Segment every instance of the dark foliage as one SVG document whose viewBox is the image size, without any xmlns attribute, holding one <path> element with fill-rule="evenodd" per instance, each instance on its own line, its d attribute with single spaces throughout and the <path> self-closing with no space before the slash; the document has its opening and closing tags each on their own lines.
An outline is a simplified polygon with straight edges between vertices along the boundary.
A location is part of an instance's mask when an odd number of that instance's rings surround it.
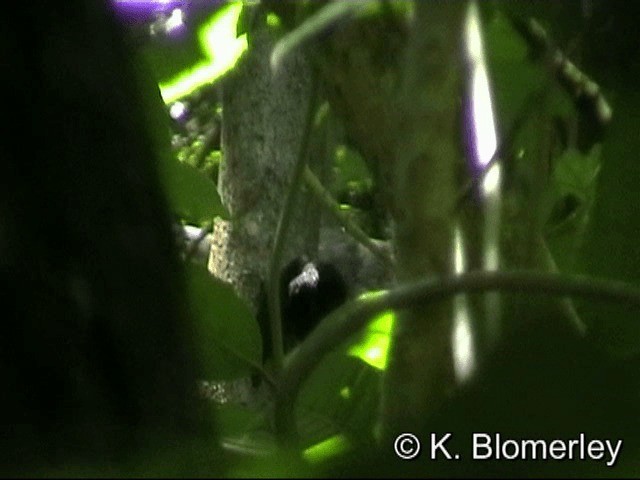
<svg viewBox="0 0 640 480">
<path fill-rule="evenodd" d="M 3 77 L 4 91 L 17 105 L 3 134 L 3 158 L 0 164 L 0 285 L 6 296 L 0 334 L 0 372 L 4 392 L 0 400 L 0 423 L 4 432 L 0 441 L 0 470 L 12 474 L 51 472 L 101 473 L 198 471 L 203 465 L 166 462 L 165 453 L 177 444 L 187 445 L 210 437 L 212 424 L 196 411 L 193 392 L 199 364 L 193 354 L 181 272 L 174 247 L 169 218 L 156 171 L 157 146 L 148 128 L 150 114 L 143 96 L 160 99 L 153 82 L 142 89 L 130 52 L 104 1 L 77 1 L 17 5 L 11 15 L 2 16 L 0 34 L 3 62 L 10 69 Z M 199 458 L 206 465 L 217 461 Z"/>
</svg>

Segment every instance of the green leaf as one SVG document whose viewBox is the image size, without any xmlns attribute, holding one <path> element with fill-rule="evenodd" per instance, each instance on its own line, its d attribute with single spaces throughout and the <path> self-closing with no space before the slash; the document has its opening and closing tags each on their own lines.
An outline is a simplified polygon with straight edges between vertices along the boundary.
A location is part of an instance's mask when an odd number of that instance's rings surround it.
<svg viewBox="0 0 640 480">
<path fill-rule="evenodd" d="M 494 86 L 495 98 L 501 123 L 504 128 L 509 128 L 529 106 L 540 106 L 539 98 L 545 99 L 544 108 L 548 109 L 549 113 L 564 116 L 574 114 L 574 109 L 570 98 L 562 93 L 557 86 L 555 81 L 544 65 L 529 58 L 529 47 L 505 16 L 498 11 L 486 26 L 485 35 L 488 57 L 489 68 Z"/>
<path fill-rule="evenodd" d="M 359 153 L 345 146 L 340 146 L 336 149 L 335 156 L 335 165 L 336 179 L 334 188 L 336 191 L 347 190 L 350 184 L 354 184 L 363 189 L 370 185 L 372 181 L 371 175 L 364 160 Z"/>
<path fill-rule="evenodd" d="M 228 219 L 228 214 L 222 204 L 214 183 L 197 169 L 167 155 L 161 155 L 160 166 L 160 174 L 172 211 L 184 219 L 196 223 L 209 221 L 217 215 Z"/>
<path fill-rule="evenodd" d="M 587 154 L 583 154 L 572 148 L 567 150 L 556 159 L 550 182 L 544 196 L 543 207 L 546 223 L 545 234 L 551 251 L 560 269 L 566 271 L 573 269 L 577 260 L 577 255 L 587 227 L 594 202 L 598 175 L 600 168 L 600 146 L 598 145 Z"/>
<path fill-rule="evenodd" d="M 204 360 L 205 373 L 209 379 L 224 380 L 237 378 L 252 373 L 253 367 L 261 365 L 261 337 L 258 325 L 246 303 L 238 298 L 230 286 L 212 277 L 206 269 L 194 264 L 186 264 L 187 272 L 189 299 L 196 326 L 196 340 L 200 355 Z"/>
<path fill-rule="evenodd" d="M 392 331 L 395 315 L 392 311 L 386 311 L 375 317 L 363 332 L 361 340 L 354 343 L 349 349 L 349 354 L 361 359 L 364 362 L 380 370 L 385 370 L 387 362 L 391 331 Z"/>
<path fill-rule="evenodd" d="M 337 434 L 345 434 L 354 445 L 372 440 L 374 423 L 378 413 L 378 390 L 380 375 L 378 371 L 365 363 L 347 354 L 345 346 L 327 355 L 312 374 L 302 390 L 297 405 L 297 417 L 301 432 L 307 447 L 321 443 Z M 335 451 L 336 456 L 343 452 Z"/>
<path fill-rule="evenodd" d="M 580 209 L 567 215 L 553 215 L 552 211 L 549 216 L 551 228 L 556 228 L 575 218 L 574 213 L 589 213 L 585 210 L 593 204 L 600 165 L 600 146 L 596 145 L 588 154 L 584 154 L 573 148 L 567 150 L 555 160 L 555 164 L 551 179 L 550 188 L 551 199 L 555 208 L 558 201 L 570 196 L 576 198 L 579 202 Z"/>
<path fill-rule="evenodd" d="M 155 148 L 157 157 L 159 177 L 168 200 L 170 209 L 182 218 L 196 224 L 212 220 L 216 215 L 228 219 L 228 215 L 222 204 L 215 184 L 201 172 L 191 166 L 180 162 L 171 152 L 169 118 L 157 85 L 150 76 L 148 65 L 143 62 L 139 61 L 134 63 L 137 70 L 136 79 L 139 85 L 139 90 L 147 115 L 147 127 Z"/>
<path fill-rule="evenodd" d="M 262 417 L 260 413 L 254 410 L 249 409 L 243 406 L 231 402 L 221 405 L 217 409 L 217 424 L 221 437 L 227 437 L 238 436 L 254 429 L 261 423 Z"/>
<path fill-rule="evenodd" d="M 532 95 L 545 81 L 545 72 L 527 59 L 528 47 L 524 41 L 513 28 L 506 17 L 498 12 L 486 26 L 485 34 L 486 48 L 490 73 L 494 86 L 493 90 L 501 124 L 507 128 L 515 121 Z"/>
<path fill-rule="evenodd" d="M 619 84 L 614 105 L 615 116 L 602 147 L 602 161 L 597 183 L 594 206 L 581 254 L 582 268 L 587 273 L 626 281 L 640 286 L 640 250 L 638 246 L 638 233 L 640 229 L 640 216 L 638 212 L 640 176 L 640 163 L 637 158 L 640 147 L 640 137 L 638 133 L 638 110 L 640 106 L 640 95 L 634 82 Z M 640 354 L 640 324 L 637 313 L 608 305 L 590 303 L 580 312 L 592 328 L 592 337 L 619 354 Z"/>
</svg>

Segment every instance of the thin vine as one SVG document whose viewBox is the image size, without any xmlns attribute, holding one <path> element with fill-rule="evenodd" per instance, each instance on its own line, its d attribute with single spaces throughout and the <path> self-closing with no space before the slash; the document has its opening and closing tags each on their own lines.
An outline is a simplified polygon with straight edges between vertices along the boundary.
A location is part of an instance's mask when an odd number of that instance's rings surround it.
<svg viewBox="0 0 640 480">
<path fill-rule="evenodd" d="M 393 259 L 386 250 L 372 240 L 341 208 L 339 204 L 321 183 L 315 174 L 307 167 L 304 169 L 304 180 L 306 185 L 314 196 L 320 201 L 325 210 L 331 214 L 339 223 L 352 237 L 366 248 L 386 265 L 393 268 L 394 263 Z"/>
<path fill-rule="evenodd" d="M 280 285 L 279 278 L 285 244 L 295 206 L 296 196 L 302 182 L 303 174 L 307 161 L 311 133 L 314 123 L 315 114 L 318 107 L 318 77 L 315 71 L 312 75 L 312 82 L 301 143 L 284 206 L 279 219 L 275 234 L 273 248 L 269 265 L 268 298 L 268 303 L 275 377 L 278 378 L 283 369 L 284 355 L 280 298 Z"/>
</svg>

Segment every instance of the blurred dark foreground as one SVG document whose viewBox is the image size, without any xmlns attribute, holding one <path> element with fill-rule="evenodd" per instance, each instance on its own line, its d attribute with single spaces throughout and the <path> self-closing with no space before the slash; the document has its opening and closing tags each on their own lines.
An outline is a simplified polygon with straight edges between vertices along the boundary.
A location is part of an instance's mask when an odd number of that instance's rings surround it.
<svg viewBox="0 0 640 480">
<path fill-rule="evenodd" d="M 0 49 L 5 69 L 2 78 L 7 122 L 3 134 L 3 157 L 0 163 L 0 283 L 5 297 L 0 336 L 0 377 L 3 383 L 0 398 L 0 475 L 65 475 L 94 476 L 151 475 L 214 476 L 222 471 L 213 423 L 194 395 L 199 366 L 192 353 L 189 315 L 185 300 L 182 273 L 174 249 L 171 222 L 157 176 L 158 133 L 148 127 L 162 121 L 148 106 L 161 103 L 156 84 L 140 74 L 121 30 L 106 1 L 72 0 L 63 2 L 27 2 L 19 4 L 0 20 Z"/>
</svg>

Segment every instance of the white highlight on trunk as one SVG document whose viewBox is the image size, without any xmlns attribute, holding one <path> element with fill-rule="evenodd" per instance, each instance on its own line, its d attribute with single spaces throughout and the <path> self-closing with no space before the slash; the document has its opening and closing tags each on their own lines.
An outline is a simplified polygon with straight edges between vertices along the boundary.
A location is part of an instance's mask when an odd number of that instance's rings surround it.
<svg viewBox="0 0 640 480">
<path fill-rule="evenodd" d="M 468 302 L 468 297 L 465 295 L 456 295 L 453 301 L 454 315 L 452 337 L 452 345 L 454 372 L 459 383 L 463 382 L 469 378 L 473 372 L 475 367 L 475 348 Z M 454 231 L 454 269 L 455 273 L 461 273 L 465 271 L 464 251 L 462 241 L 462 233 L 457 226 Z"/>
<path fill-rule="evenodd" d="M 479 11 L 476 2 L 470 2 L 465 21 L 463 39 L 464 56 L 467 69 L 467 95 L 470 112 L 466 121 L 471 123 L 472 143 L 475 147 L 475 151 L 469 152 L 469 157 L 477 163 L 470 170 L 481 171 L 489 167 L 482 181 L 479 195 L 485 220 L 482 235 L 482 267 L 486 270 L 497 270 L 500 263 L 499 238 L 501 200 L 500 190 L 501 180 L 501 169 L 498 163 L 489 164 L 497 149 L 497 138 L 491 89 L 486 64 Z M 458 295 L 454 301 L 454 320 L 452 336 L 452 345 L 454 369 L 458 382 L 463 383 L 471 376 L 477 365 L 477 353 L 478 347 L 472 326 L 468 298 L 464 295 Z M 494 339 L 499 335 L 499 299 L 497 294 L 487 294 L 484 306 L 484 315 L 486 323 L 483 327 L 485 338 Z M 456 226 L 454 234 L 454 264 L 455 273 L 465 272 L 468 268 L 465 256 L 465 240 L 477 241 L 477 239 L 464 239 L 460 228 Z"/>
</svg>

